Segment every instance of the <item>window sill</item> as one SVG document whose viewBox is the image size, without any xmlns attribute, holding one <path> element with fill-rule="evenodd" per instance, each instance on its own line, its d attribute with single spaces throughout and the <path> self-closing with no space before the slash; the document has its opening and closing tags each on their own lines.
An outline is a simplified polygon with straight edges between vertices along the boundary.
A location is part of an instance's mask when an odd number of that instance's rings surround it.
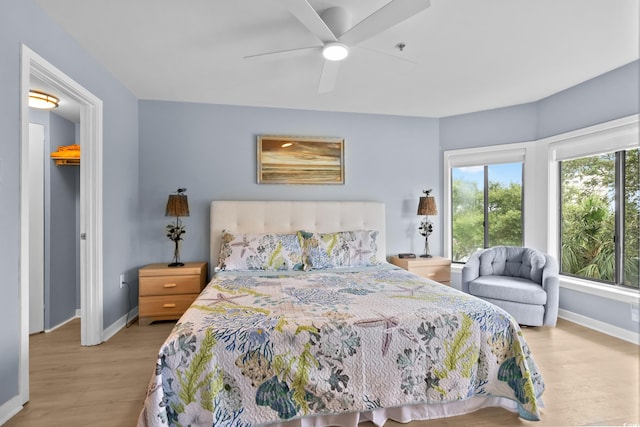
<svg viewBox="0 0 640 427">
<path fill-rule="evenodd" d="M 583 279 L 565 276 L 560 275 L 560 287 L 563 288 L 597 296 L 626 303 L 632 303 L 636 304 L 640 303 L 640 293 L 638 290 L 626 289 L 603 284 Z"/>
</svg>

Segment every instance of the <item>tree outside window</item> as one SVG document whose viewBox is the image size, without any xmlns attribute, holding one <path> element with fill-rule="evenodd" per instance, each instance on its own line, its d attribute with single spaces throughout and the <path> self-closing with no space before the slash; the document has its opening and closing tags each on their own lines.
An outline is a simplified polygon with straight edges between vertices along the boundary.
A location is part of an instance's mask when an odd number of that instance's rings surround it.
<svg viewBox="0 0 640 427">
<path fill-rule="evenodd" d="M 638 149 L 634 149 L 564 161 L 560 162 L 561 208 L 561 273 L 635 288 L 639 287 L 640 240 L 639 231 L 640 195 L 638 160 Z"/>
<path fill-rule="evenodd" d="M 452 252 L 453 262 L 465 262 L 471 254 L 480 249 L 498 245 L 521 246 L 523 241 L 522 193 L 523 195 L 522 177 L 523 163 L 506 163 L 499 164 L 460 167 L 452 168 Z"/>
</svg>

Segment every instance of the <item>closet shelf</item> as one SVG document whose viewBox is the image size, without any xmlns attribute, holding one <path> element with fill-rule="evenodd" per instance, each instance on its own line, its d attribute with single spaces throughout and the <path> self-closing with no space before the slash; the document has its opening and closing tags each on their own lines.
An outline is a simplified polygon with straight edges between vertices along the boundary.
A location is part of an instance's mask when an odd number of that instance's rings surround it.
<svg viewBox="0 0 640 427">
<path fill-rule="evenodd" d="M 60 166 L 75 166 L 80 165 L 80 159 L 78 158 L 53 158 L 54 161 L 55 159 L 55 165 Z"/>
</svg>

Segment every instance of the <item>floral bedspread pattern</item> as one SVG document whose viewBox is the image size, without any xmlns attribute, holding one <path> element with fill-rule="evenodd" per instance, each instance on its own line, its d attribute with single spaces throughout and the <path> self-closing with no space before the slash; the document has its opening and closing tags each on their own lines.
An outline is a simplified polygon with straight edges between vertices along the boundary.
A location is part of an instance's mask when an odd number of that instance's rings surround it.
<svg viewBox="0 0 640 427">
<path fill-rule="evenodd" d="M 506 397 L 517 402 L 520 416 L 532 420 L 539 419 L 539 397 L 544 389 L 544 384 L 517 324 L 502 310 L 474 297 L 399 269 L 379 265 L 350 272 L 322 271 L 307 273 L 218 274 L 177 324 L 161 349 L 138 426 L 250 426 L 319 414 L 361 411 L 412 404 L 459 401 L 478 395 Z"/>
</svg>

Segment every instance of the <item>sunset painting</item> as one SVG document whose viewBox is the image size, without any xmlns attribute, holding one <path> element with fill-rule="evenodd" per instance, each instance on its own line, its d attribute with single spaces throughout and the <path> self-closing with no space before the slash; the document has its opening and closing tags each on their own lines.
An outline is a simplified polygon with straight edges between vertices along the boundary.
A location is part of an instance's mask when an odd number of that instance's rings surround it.
<svg viewBox="0 0 640 427">
<path fill-rule="evenodd" d="M 344 139 L 335 138 L 294 137 L 282 136 L 258 136 L 258 183 L 295 184 L 344 184 Z"/>
</svg>

